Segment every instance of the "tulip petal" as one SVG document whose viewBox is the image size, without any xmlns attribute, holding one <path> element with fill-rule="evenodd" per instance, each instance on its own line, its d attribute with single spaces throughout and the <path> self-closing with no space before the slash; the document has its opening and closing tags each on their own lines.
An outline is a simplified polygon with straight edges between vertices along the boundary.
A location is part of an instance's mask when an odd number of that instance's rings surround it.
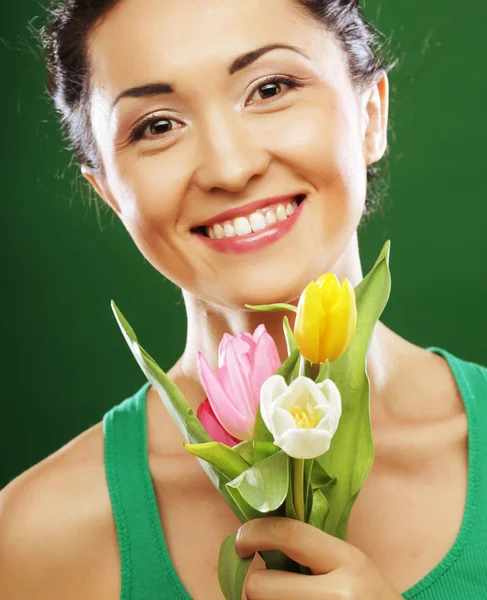
<svg viewBox="0 0 487 600">
<path fill-rule="evenodd" d="M 326 396 L 328 403 L 326 404 L 327 408 L 326 412 L 316 425 L 317 428 L 326 427 L 329 431 L 336 432 L 340 418 L 342 415 L 342 401 L 340 393 L 334 382 L 330 379 L 326 379 L 322 383 L 318 384 L 323 394 Z M 317 407 L 317 412 L 319 413 L 321 407 Z"/>
<path fill-rule="evenodd" d="M 252 335 L 246 334 L 249 338 L 243 337 L 235 337 L 225 332 L 219 346 L 219 356 L 218 363 L 219 369 L 226 362 L 226 358 L 228 346 L 232 344 L 236 344 L 239 349 L 239 351 L 243 353 L 248 352 L 248 350 L 253 343 Z"/>
<path fill-rule="evenodd" d="M 226 357 L 226 352 L 228 345 L 233 338 L 230 334 L 226 333 L 224 333 L 221 342 L 220 340 L 218 355 L 218 368 L 219 368 L 224 364 Z"/>
<path fill-rule="evenodd" d="M 261 389 L 264 382 L 270 377 L 275 374 L 281 364 L 276 345 L 273 339 L 265 330 L 257 342 L 252 362 L 252 367 L 250 379 L 252 387 L 252 398 L 254 402 L 254 412 L 259 402 Z"/>
<path fill-rule="evenodd" d="M 279 438 L 285 434 L 288 430 L 296 429 L 296 422 L 295 420 L 289 411 L 281 408 L 274 408 L 271 417 L 271 423 L 272 427 L 271 431 L 275 438 Z"/>
<path fill-rule="evenodd" d="M 320 404 L 322 405 L 317 405 L 313 407 L 313 411 L 316 422 L 316 427 L 318 428 L 324 424 L 328 423 L 331 418 L 332 421 L 336 420 L 337 413 L 330 406 L 326 404 Z"/>
<path fill-rule="evenodd" d="M 328 404 L 328 398 L 327 393 L 331 393 L 335 390 L 328 384 L 327 385 L 317 384 L 309 378 L 302 377 L 306 380 L 302 384 L 303 388 L 307 390 L 308 397 L 308 401 L 311 402 L 312 406 L 316 406 L 324 404 Z M 304 403 L 299 401 L 299 405 L 304 407 L 307 405 Z M 333 386 L 332 380 L 329 380 Z"/>
<path fill-rule="evenodd" d="M 260 410 L 262 418 L 268 430 L 272 432 L 272 413 L 274 406 L 274 399 L 284 395 L 287 389 L 287 385 L 285 379 L 280 375 L 274 375 L 267 379 L 262 386 L 260 394 Z"/>
<path fill-rule="evenodd" d="M 238 335 L 239 339 L 245 342 L 249 345 L 249 350 L 255 346 L 255 341 L 253 336 L 245 331 L 241 331 Z"/>
<path fill-rule="evenodd" d="M 230 434 L 239 439 L 251 439 L 251 432 L 247 418 L 241 414 L 232 401 L 227 397 L 226 393 L 216 375 L 208 364 L 204 356 L 199 351 L 198 356 L 198 362 L 200 374 L 200 379 L 204 388 L 215 416 L 221 424 Z"/>
<path fill-rule="evenodd" d="M 212 409 L 207 397 L 199 406 L 197 412 L 197 417 L 213 441 L 222 443 L 228 446 L 232 447 L 241 442 L 239 440 L 227 432 L 218 420 Z"/>
<path fill-rule="evenodd" d="M 357 316 L 354 287 L 345 278 L 341 286 L 339 298 L 332 308 L 328 311 L 328 325 L 322 333 L 320 340 L 320 352 L 325 351 L 327 358 L 331 361 L 335 360 L 345 352 L 348 348 L 355 332 Z"/>
<path fill-rule="evenodd" d="M 319 397 L 319 403 L 323 403 L 323 395 L 319 396 L 316 388 L 316 384 L 309 378 L 304 376 L 300 376 L 291 382 L 290 386 L 286 390 L 282 397 L 275 398 L 275 406 L 279 406 L 287 410 L 289 410 L 292 406 L 297 405 L 303 408 L 306 408 L 307 403 L 311 401 L 313 406 L 318 403 L 317 400 Z"/>
<path fill-rule="evenodd" d="M 252 389 L 250 381 L 251 371 L 251 367 L 249 359 L 246 353 L 248 349 L 247 343 L 235 338 L 232 343 L 228 346 L 225 365 L 219 371 L 219 379 L 227 395 L 231 399 L 233 403 L 238 405 L 240 412 L 250 418 L 255 415 L 255 410 L 252 406 Z"/>
<path fill-rule="evenodd" d="M 301 295 L 298 304 L 294 331 L 296 344 L 299 348 L 302 355 L 308 360 L 313 363 L 318 363 L 320 358 L 319 353 L 320 346 L 319 331 L 319 324 L 323 314 L 321 302 L 320 291 L 314 280 L 305 289 Z"/>
<path fill-rule="evenodd" d="M 331 334 L 331 329 L 332 325 L 330 317 L 330 313 L 323 313 L 322 317 L 319 323 L 319 347 L 320 363 L 325 362 L 327 359 L 330 360 L 328 346 L 329 348 L 329 338 Z"/>
<path fill-rule="evenodd" d="M 339 390 L 335 383 L 331 379 L 327 379 L 317 385 L 321 392 L 325 397 L 327 399 L 327 403 L 341 416 L 342 408 L 341 395 Z"/>
<path fill-rule="evenodd" d="M 280 437 L 275 439 L 275 444 L 282 449 L 285 453 L 294 458 L 306 459 L 318 457 L 327 452 L 330 446 L 332 435 L 330 432 L 320 429 L 300 429 L 296 428 L 288 431 Z"/>
<path fill-rule="evenodd" d="M 315 407 L 315 414 L 319 420 L 316 425 L 316 429 L 325 428 L 331 431 L 336 432 L 341 415 L 341 411 L 329 405 L 323 405 Z"/>
<path fill-rule="evenodd" d="M 260 324 L 255 330 L 253 336 L 252 336 L 255 342 L 256 343 L 257 343 L 263 334 L 267 332 L 266 328 L 264 324 Z"/>
<path fill-rule="evenodd" d="M 320 290 L 320 294 L 323 312 L 328 312 L 338 300 L 340 293 L 340 289 L 341 287 L 338 279 L 334 273 L 328 273 L 321 276 L 316 282 L 316 283 Z"/>
<path fill-rule="evenodd" d="M 227 358 L 226 363 L 218 370 L 218 379 L 224 390 L 228 400 L 243 417 L 248 420 L 255 417 L 252 412 L 251 414 L 248 409 L 248 401 L 241 395 L 238 383 L 229 373 L 229 362 Z"/>
</svg>

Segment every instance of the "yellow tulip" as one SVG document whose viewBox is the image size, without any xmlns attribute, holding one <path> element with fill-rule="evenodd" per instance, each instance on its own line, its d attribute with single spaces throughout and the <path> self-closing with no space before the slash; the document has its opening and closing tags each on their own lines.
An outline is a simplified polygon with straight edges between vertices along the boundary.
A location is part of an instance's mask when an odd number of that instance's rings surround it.
<svg viewBox="0 0 487 600">
<path fill-rule="evenodd" d="M 303 357 L 312 363 L 323 363 L 327 360 L 333 361 L 339 358 L 348 348 L 355 333 L 357 318 L 357 313 L 354 289 L 346 277 L 341 284 L 333 273 L 327 273 L 309 284 L 302 293 L 298 304 L 294 332 L 296 343 Z"/>
</svg>

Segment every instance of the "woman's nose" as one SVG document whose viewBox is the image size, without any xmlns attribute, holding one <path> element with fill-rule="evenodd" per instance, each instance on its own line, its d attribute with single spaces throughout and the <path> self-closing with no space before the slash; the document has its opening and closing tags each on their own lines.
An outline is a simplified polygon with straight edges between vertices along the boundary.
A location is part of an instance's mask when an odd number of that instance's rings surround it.
<svg viewBox="0 0 487 600">
<path fill-rule="evenodd" d="M 249 179 L 256 175 L 262 175 L 267 170 L 270 160 L 269 154 L 250 133 L 243 122 L 248 117 L 229 111 L 226 115 L 220 110 L 213 112 L 213 117 L 206 121 L 198 149 L 197 168 L 194 175 L 195 184 L 206 192 L 219 188 L 232 192 L 237 192 L 244 189 Z"/>
</svg>

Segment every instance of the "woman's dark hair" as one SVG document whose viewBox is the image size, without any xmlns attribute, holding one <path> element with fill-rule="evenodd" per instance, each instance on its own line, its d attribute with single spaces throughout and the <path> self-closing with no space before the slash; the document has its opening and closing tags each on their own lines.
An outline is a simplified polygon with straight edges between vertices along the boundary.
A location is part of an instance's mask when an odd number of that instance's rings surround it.
<svg viewBox="0 0 487 600">
<path fill-rule="evenodd" d="M 86 39 L 93 26 L 118 4 L 119 0 L 52 0 L 46 23 L 39 32 L 42 47 L 45 52 L 48 74 L 48 91 L 60 116 L 76 158 L 95 171 L 102 168 L 91 125 L 90 114 L 90 85 L 86 46 Z M 314 18 L 336 36 L 346 53 L 351 78 L 358 87 L 364 89 L 376 82 L 393 66 L 382 54 L 380 41 L 383 37 L 364 17 L 357 0 L 296 0 L 296 7 L 305 16 Z M 371 194 L 369 186 L 364 212 L 365 217 L 373 213 L 378 199 Z M 368 166 L 368 183 L 377 179 L 377 167 Z"/>
</svg>

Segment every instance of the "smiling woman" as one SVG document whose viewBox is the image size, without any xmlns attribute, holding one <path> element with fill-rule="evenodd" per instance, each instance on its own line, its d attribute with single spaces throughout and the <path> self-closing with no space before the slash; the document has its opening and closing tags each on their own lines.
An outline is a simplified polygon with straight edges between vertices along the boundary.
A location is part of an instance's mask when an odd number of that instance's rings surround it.
<svg viewBox="0 0 487 600">
<path fill-rule="evenodd" d="M 356 287 L 363 278 L 356 229 L 373 208 L 367 186 L 387 148 L 389 63 L 378 55 L 379 36 L 365 20 L 356 0 L 62 0 L 54 5 L 42 34 L 49 75 L 49 89 L 84 175 L 107 206 L 116 214 L 142 254 L 158 272 L 181 288 L 188 318 L 185 350 L 168 373 L 196 413 L 206 396 L 198 375 L 197 353 L 201 352 L 215 371 L 218 366 L 218 347 L 223 335 L 253 332 L 262 323 L 275 341 L 281 363 L 287 356 L 281 313 L 251 313 L 244 305 L 296 303 L 309 282 L 329 271 Z M 487 369 L 461 360 L 441 349 L 417 347 L 378 322 L 366 358 L 371 388 L 371 418 L 376 452 L 374 465 L 351 512 L 347 541 L 338 543 L 321 532 L 270 521 L 241 528 L 238 543 L 243 553 L 277 547 L 309 564 L 313 575 L 261 571 L 262 559 L 254 559 L 246 585 L 247 599 L 273 599 L 345 597 L 359 599 L 476 600 L 487 592 L 486 520 L 475 509 L 487 500 L 487 447 L 480 445 L 478 432 L 487 429 Z M 217 574 L 218 551 L 223 540 L 241 525 L 197 462 L 182 446 L 183 439 L 153 388 L 147 384 L 107 413 L 102 421 L 7 486 L 0 496 L 0 597 L 14 600 L 193 598 L 203 600 L 221 598 Z"/>
<path fill-rule="evenodd" d="M 263 4 L 223 2 L 199 4 L 146 2 L 148 12 L 159 19 L 146 19 L 136 2 L 111 3 L 101 15 L 79 4 L 67 21 L 58 16 L 52 37 L 46 34 L 50 54 L 51 92 L 65 120 L 86 177 L 122 221 L 142 253 L 162 274 L 192 295 L 195 301 L 241 309 L 244 303 L 256 304 L 279 297 L 296 298 L 296 291 L 344 255 L 345 248 L 366 211 L 367 168 L 379 160 L 386 149 L 387 81 L 383 65 L 371 48 L 373 37 L 353 2 L 320 3 L 268 2 L 263 17 L 255 19 Z M 286 202 L 279 208 L 276 196 L 306 196 L 294 218 Z M 293 285 L 282 275 L 283 259 L 297 276 Z M 314 244 L 317 238 L 326 241 L 326 263 Z M 212 232 L 200 229 L 215 222 L 214 236 L 226 242 L 209 242 Z M 73 53 L 77 34 L 80 45 L 86 38 L 85 54 Z M 181 29 L 173 23 L 184 23 L 186 43 L 181 43 Z M 253 203 L 258 202 L 261 214 L 252 218 Z M 267 213 L 266 227 L 258 233 L 258 229 Z M 313 17 L 323 8 L 321 22 Z M 231 208 L 236 214 L 220 219 Z"/>
</svg>

